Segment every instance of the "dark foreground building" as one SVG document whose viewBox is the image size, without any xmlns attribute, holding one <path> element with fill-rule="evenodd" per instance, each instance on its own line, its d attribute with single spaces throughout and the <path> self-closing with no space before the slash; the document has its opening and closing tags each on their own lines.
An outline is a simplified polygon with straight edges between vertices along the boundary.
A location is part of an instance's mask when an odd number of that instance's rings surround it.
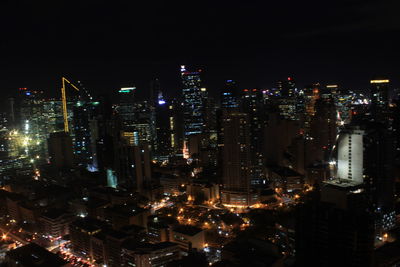
<svg viewBox="0 0 400 267">
<path fill-rule="evenodd" d="M 11 267 L 56 267 L 66 267 L 71 266 L 70 264 L 58 256 L 35 244 L 32 243 L 10 251 L 6 255 L 5 260 L 6 266 Z"/>
<path fill-rule="evenodd" d="M 297 216 L 296 235 L 296 256 L 297 266 L 318 266 L 325 267 L 332 266 L 365 267 L 372 266 L 373 260 L 374 238 L 374 218 L 372 214 L 367 208 L 368 204 L 363 188 L 349 184 L 331 184 L 323 184 L 320 196 L 314 196 L 310 201 L 299 208 Z"/>
</svg>

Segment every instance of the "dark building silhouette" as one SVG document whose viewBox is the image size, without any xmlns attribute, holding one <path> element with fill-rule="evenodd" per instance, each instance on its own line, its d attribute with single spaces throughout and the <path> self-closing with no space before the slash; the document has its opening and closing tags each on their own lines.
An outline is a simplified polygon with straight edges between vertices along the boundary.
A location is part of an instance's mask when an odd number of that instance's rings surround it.
<svg viewBox="0 0 400 267">
<path fill-rule="evenodd" d="M 361 267 L 372 266 L 375 235 L 374 234 L 374 216 L 368 209 L 368 198 L 362 187 L 356 186 L 349 184 L 332 183 L 323 185 L 319 196 L 317 195 L 300 207 L 297 213 L 296 224 L 296 266 L 319 266 L 323 267 L 332 266 L 347 266 L 351 267 L 359 266 Z"/>
<path fill-rule="evenodd" d="M 51 133 L 48 142 L 49 153 L 50 161 L 51 165 L 57 168 L 72 168 L 74 165 L 74 159 L 72 139 L 68 133 L 62 132 L 57 132 L 55 133 Z"/>
</svg>

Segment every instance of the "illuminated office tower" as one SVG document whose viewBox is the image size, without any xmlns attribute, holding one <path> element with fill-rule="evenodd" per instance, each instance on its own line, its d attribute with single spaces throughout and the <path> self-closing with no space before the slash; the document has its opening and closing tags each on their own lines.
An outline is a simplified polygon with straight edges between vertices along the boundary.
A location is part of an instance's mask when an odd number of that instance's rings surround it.
<svg viewBox="0 0 400 267">
<path fill-rule="evenodd" d="M 96 140 L 92 139 L 92 134 L 95 134 L 96 129 L 91 126 L 91 122 L 97 114 L 97 109 L 100 102 L 95 102 L 90 94 L 80 82 L 78 81 L 80 90 L 78 95 L 74 99 L 72 108 L 73 114 L 73 123 L 71 127 L 73 135 L 74 148 L 74 152 L 78 161 L 80 165 L 85 166 L 89 166 L 93 165 L 93 155 L 95 152 L 95 145 Z"/>
<path fill-rule="evenodd" d="M 193 71 L 187 71 L 185 66 L 183 64 L 181 67 L 181 77 L 182 83 L 183 103 L 184 125 L 184 134 L 186 139 L 190 135 L 195 134 L 199 134 L 203 132 L 204 122 L 204 94 L 206 90 L 201 88 L 201 78 L 200 76 L 201 70 L 192 72 Z"/>
<path fill-rule="evenodd" d="M 389 103 L 389 80 L 387 79 L 381 79 L 379 80 L 372 80 L 370 81 L 371 87 L 371 106 L 377 108 L 384 108 L 388 107 Z"/>
<path fill-rule="evenodd" d="M 267 122 L 266 109 L 264 102 L 262 90 L 254 89 L 249 90 L 245 89 L 242 93 L 240 100 L 240 106 L 241 112 L 248 114 L 249 122 L 250 139 L 251 161 L 251 180 L 252 184 L 260 184 L 262 180 L 263 176 L 263 168 L 265 160 L 264 155 L 264 147 L 263 147 L 265 135 L 265 126 Z"/>
<path fill-rule="evenodd" d="M 20 130 L 24 135 L 29 137 L 32 142 L 37 145 L 30 147 L 29 154 L 42 155 L 46 154 L 46 145 L 44 141 L 47 137 L 46 127 L 43 127 L 48 123 L 43 116 L 43 106 L 44 102 L 43 97 L 43 91 L 31 90 L 27 88 L 19 88 L 19 108 Z"/>
<path fill-rule="evenodd" d="M 357 185 L 363 183 L 363 164 L 364 152 L 363 139 L 364 131 L 357 127 L 350 127 L 341 131 L 338 141 L 338 149 L 337 178 L 341 181 L 346 182 Z"/>
<path fill-rule="evenodd" d="M 224 119 L 224 136 L 223 159 L 223 183 L 224 187 L 222 191 L 222 203 L 226 205 L 231 205 L 247 207 L 255 203 L 254 195 L 250 194 L 250 167 L 251 161 L 250 138 L 249 118 L 247 114 L 243 113 L 233 113 L 227 115 Z"/>
<path fill-rule="evenodd" d="M 152 148 L 155 146 L 156 133 L 155 124 L 155 115 L 153 109 L 154 109 L 148 101 L 140 101 L 142 102 L 137 102 L 133 105 L 133 109 L 134 119 L 133 123 L 129 129 L 137 136 L 138 140 L 137 144 L 150 144 Z"/>
<path fill-rule="evenodd" d="M 299 118 L 297 110 L 299 105 L 303 107 L 304 105 L 304 101 L 303 97 L 299 98 L 300 94 L 292 77 L 288 77 L 286 81 L 279 81 L 277 84 L 277 88 L 279 93 L 279 97 L 274 100 L 275 104 L 279 110 L 280 116 L 285 119 L 290 120 L 298 120 Z M 301 108 L 302 110 L 305 108 Z"/>
<path fill-rule="evenodd" d="M 227 114 L 239 111 L 239 95 L 237 86 L 235 81 L 231 80 L 227 80 L 221 93 L 220 101 L 220 109 L 218 109 L 216 113 L 217 119 L 216 117 L 217 127 L 217 133 L 218 137 L 217 138 L 219 150 L 219 161 L 222 162 L 222 149 L 224 145 L 224 135 L 223 124 L 224 118 Z"/>
<path fill-rule="evenodd" d="M 49 134 L 53 132 L 56 132 L 63 131 L 64 127 L 63 123 L 62 102 L 59 100 L 49 99 L 51 100 L 46 100 L 44 101 L 43 112 L 42 116 L 43 116 L 47 123 L 43 126 L 46 127 L 46 132 Z M 70 105 L 66 108 L 69 109 L 70 107 L 72 111 L 72 107 Z"/>
<path fill-rule="evenodd" d="M 157 142 L 156 151 L 156 157 L 160 160 L 167 160 L 171 156 L 177 153 L 179 148 L 182 147 L 179 140 L 182 138 L 181 129 L 179 122 L 178 109 L 179 111 L 179 102 L 172 100 L 166 100 L 162 98 L 158 100 L 158 103 L 155 109 L 156 117 L 156 127 L 157 137 L 156 144 Z"/>
<path fill-rule="evenodd" d="M 122 126 L 124 130 L 129 130 L 133 125 L 135 120 L 134 107 L 134 98 L 136 87 L 123 87 L 125 88 L 121 88 L 118 92 L 119 102 L 117 106 L 116 105 L 116 110 L 121 121 L 123 126 Z"/>
<path fill-rule="evenodd" d="M 288 77 L 287 80 L 282 81 L 278 81 L 277 85 L 277 89 L 280 91 L 280 95 L 283 97 L 292 97 L 296 96 L 298 90 L 297 90 L 295 82 L 293 78 L 292 77 Z"/>
<path fill-rule="evenodd" d="M 154 145 L 156 135 L 155 124 L 154 107 L 151 101 L 135 101 L 135 95 L 136 87 L 125 87 L 118 90 L 119 96 L 119 102 L 116 108 L 117 113 L 120 120 L 122 124 L 122 130 L 128 135 L 134 136 L 134 142 L 136 146 L 142 143 L 147 143 L 154 147 L 155 143 Z"/>
<path fill-rule="evenodd" d="M 230 110 L 234 110 L 238 108 L 239 106 L 238 94 L 238 90 L 236 84 L 236 82 L 232 80 L 227 80 L 223 89 L 221 96 L 221 108 L 223 109 Z"/>
<path fill-rule="evenodd" d="M 339 86 L 336 84 L 327 84 L 323 90 L 322 89 L 321 96 L 323 98 L 336 97 L 340 92 Z"/>
<path fill-rule="evenodd" d="M 312 119 L 316 112 L 315 107 L 316 102 L 320 97 L 320 85 L 319 83 L 315 83 L 305 87 L 303 91 L 304 91 L 304 113 L 303 126 L 304 132 L 307 136 L 310 132 L 311 124 Z"/>
</svg>

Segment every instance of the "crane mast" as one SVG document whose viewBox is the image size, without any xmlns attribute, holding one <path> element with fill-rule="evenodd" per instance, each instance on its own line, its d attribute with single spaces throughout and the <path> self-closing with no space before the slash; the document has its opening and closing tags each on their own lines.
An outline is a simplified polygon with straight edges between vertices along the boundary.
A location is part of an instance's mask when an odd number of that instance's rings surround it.
<svg viewBox="0 0 400 267">
<path fill-rule="evenodd" d="M 62 99 L 62 105 L 64 124 L 64 132 L 67 133 L 69 132 L 68 117 L 66 93 L 66 84 L 68 84 L 77 91 L 79 91 L 79 88 L 78 88 L 67 79 L 64 77 L 62 77 L 62 85 L 61 89 Z"/>
</svg>

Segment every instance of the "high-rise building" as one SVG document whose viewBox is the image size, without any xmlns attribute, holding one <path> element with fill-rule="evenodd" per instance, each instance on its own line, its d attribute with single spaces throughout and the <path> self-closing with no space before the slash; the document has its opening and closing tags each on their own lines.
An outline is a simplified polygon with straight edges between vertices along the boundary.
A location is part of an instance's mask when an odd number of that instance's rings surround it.
<svg viewBox="0 0 400 267">
<path fill-rule="evenodd" d="M 364 180 L 366 184 L 366 188 L 369 194 L 374 211 L 376 215 L 376 234 L 379 236 L 392 229 L 396 224 L 395 201 L 395 152 L 395 137 L 396 131 L 392 131 L 393 129 L 388 127 L 387 124 L 380 122 L 370 122 L 365 125 L 364 144 L 364 155 L 363 159 L 364 163 Z"/>
<path fill-rule="evenodd" d="M 364 150 L 363 139 L 364 131 L 357 127 L 353 127 L 342 131 L 339 136 L 338 143 L 338 157 L 337 178 L 340 180 L 351 183 L 357 185 L 363 183 L 363 160 Z"/>
<path fill-rule="evenodd" d="M 372 80 L 370 81 L 371 87 L 371 104 L 373 107 L 380 108 L 387 108 L 389 104 L 389 82 L 391 82 L 387 79 L 375 79 L 377 80 Z"/>
<path fill-rule="evenodd" d="M 134 98 L 136 87 L 125 87 L 118 90 L 119 96 L 119 102 L 116 106 L 115 109 L 122 124 L 122 130 L 130 135 L 132 134 L 135 145 L 139 145 L 145 143 L 151 144 L 153 150 L 157 144 L 155 143 L 156 137 L 156 129 L 155 120 L 154 103 L 151 101 L 135 101 L 135 98 Z"/>
<path fill-rule="evenodd" d="M 230 113 L 224 119 L 224 136 L 223 159 L 223 182 L 224 188 L 222 191 L 222 203 L 226 205 L 249 206 L 256 202 L 255 195 L 251 195 L 250 180 L 251 152 L 250 145 L 250 125 L 248 115 L 244 113 Z"/>
<path fill-rule="evenodd" d="M 297 92 L 297 90 L 295 82 L 293 78 L 292 77 L 288 77 L 287 80 L 282 81 L 278 81 L 277 87 L 282 97 L 292 97 L 296 96 Z"/>
<path fill-rule="evenodd" d="M 195 71 L 187 71 L 186 67 L 182 64 L 181 69 L 182 91 L 183 96 L 184 132 L 185 138 L 190 135 L 195 134 L 199 134 L 203 132 L 204 126 L 204 111 L 205 97 L 206 89 L 201 87 L 201 75 L 200 77 L 201 70 Z"/>
<path fill-rule="evenodd" d="M 395 138 L 391 129 L 386 122 L 378 122 L 372 121 L 367 117 L 356 118 L 354 124 L 343 129 L 340 134 L 338 140 L 338 152 L 337 171 L 336 178 L 339 183 L 355 185 L 364 185 L 371 209 L 375 217 L 375 235 L 380 236 L 395 226 L 394 191 L 395 142 Z"/>
<path fill-rule="evenodd" d="M 79 100 L 74 103 L 73 110 L 73 126 L 72 130 L 74 135 L 74 152 L 76 156 L 79 160 L 79 163 L 84 166 L 93 164 L 93 155 L 96 151 L 93 151 L 93 143 L 96 141 L 92 139 L 92 131 L 96 129 L 91 128 L 91 122 L 95 114 L 96 107 L 98 103 L 93 101 L 87 100 Z"/>
<path fill-rule="evenodd" d="M 317 100 L 314 105 L 315 113 L 311 118 L 309 131 L 306 131 L 306 136 L 312 137 L 311 138 L 315 147 L 315 153 L 316 151 L 315 159 L 321 162 L 325 162 L 329 160 L 334 146 L 336 142 L 337 125 L 336 122 L 337 117 L 336 108 L 333 97 L 325 98 L 321 98 Z"/>
<path fill-rule="evenodd" d="M 250 90 L 244 90 L 240 99 L 241 107 L 241 112 L 248 114 L 249 119 L 250 135 L 250 139 L 252 155 L 252 165 L 257 165 L 261 166 L 264 162 L 263 147 L 264 132 L 267 118 L 266 113 L 265 106 L 263 100 L 263 95 L 261 91 L 256 89 Z"/>
<path fill-rule="evenodd" d="M 72 168 L 74 165 L 74 161 L 73 148 L 72 139 L 67 133 L 63 132 L 57 132 L 51 133 L 48 140 L 49 156 L 51 165 L 57 168 Z"/>
<path fill-rule="evenodd" d="M 150 94 L 149 101 L 152 106 L 157 106 L 158 103 L 159 105 L 159 101 L 163 99 L 162 94 L 162 92 L 160 82 L 158 78 L 155 79 L 150 82 Z"/>
<path fill-rule="evenodd" d="M 249 90 L 245 89 L 242 93 L 240 100 L 240 108 L 241 112 L 248 114 L 249 122 L 250 137 L 251 161 L 251 184 L 258 184 L 262 183 L 263 178 L 263 169 L 265 161 L 264 148 L 263 146 L 265 134 L 265 127 L 267 120 L 266 106 L 264 102 L 264 96 L 261 90 L 255 89 Z"/>
<path fill-rule="evenodd" d="M 231 80 L 227 80 L 223 89 L 221 96 L 221 108 L 224 109 L 230 110 L 231 109 L 237 109 L 239 106 L 239 102 L 238 89 L 235 81 Z"/>
<path fill-rule="evenodd" d="M 181 146 L 179 140 L 182 134 L 181 135 L 182 130 L 178 121 L 179 120 L 179 116 L 177 111 L 179 110 L 179 104 L 177 101 L 171 100 L 160 99 L 155 109 L 156 123 L 156 131 L 157 135 L 155 156 L 161 160 L 167 160 L 169 156 L 176 154 L 178 150 Z"/>
<path fill-rule="evenodd" d="M 349 266 L 356 267 L 373 266 L 374 237 L 374 218 L 372 213 L 368 210 L 369 206 L 368 198 L 364 190 L 360 185 L 356 186 L 348 184 L 343 184 L 338 181 L 337 182 L 325 183 L 322 187 L 320 197 L 318 192 L 313 192 L 314 196 L 304 204 L 298 207 L 296 222 L 296 260 L 298 266 Z"/>
<path fill-rule="evenodd" d="M 27 88 L 19 88 L 19 120 L 20 118 L 19 127 L 25 136 L 27 136 L 34 143 L 39 145 L 30 148 L 29 154 L 45 155 L 46 151 L 46 146 L 44 141 L 47 137 L 46 127 L 42 127 L 47 123 L 42 115 L 43 113 L 43 91 L 31 90 Z"/>
<path fill-rule="evenodd" d="M 134 146 L 133 149 L 133 155 L 135 174 L 136 187 L 138 192 L 143 193 L 145 188 L 149 187 L 152 176 L 151 171 L 151 161 L 149 147 L 150 146 L 143 145 L 141 146 Z"/>
</svg>

